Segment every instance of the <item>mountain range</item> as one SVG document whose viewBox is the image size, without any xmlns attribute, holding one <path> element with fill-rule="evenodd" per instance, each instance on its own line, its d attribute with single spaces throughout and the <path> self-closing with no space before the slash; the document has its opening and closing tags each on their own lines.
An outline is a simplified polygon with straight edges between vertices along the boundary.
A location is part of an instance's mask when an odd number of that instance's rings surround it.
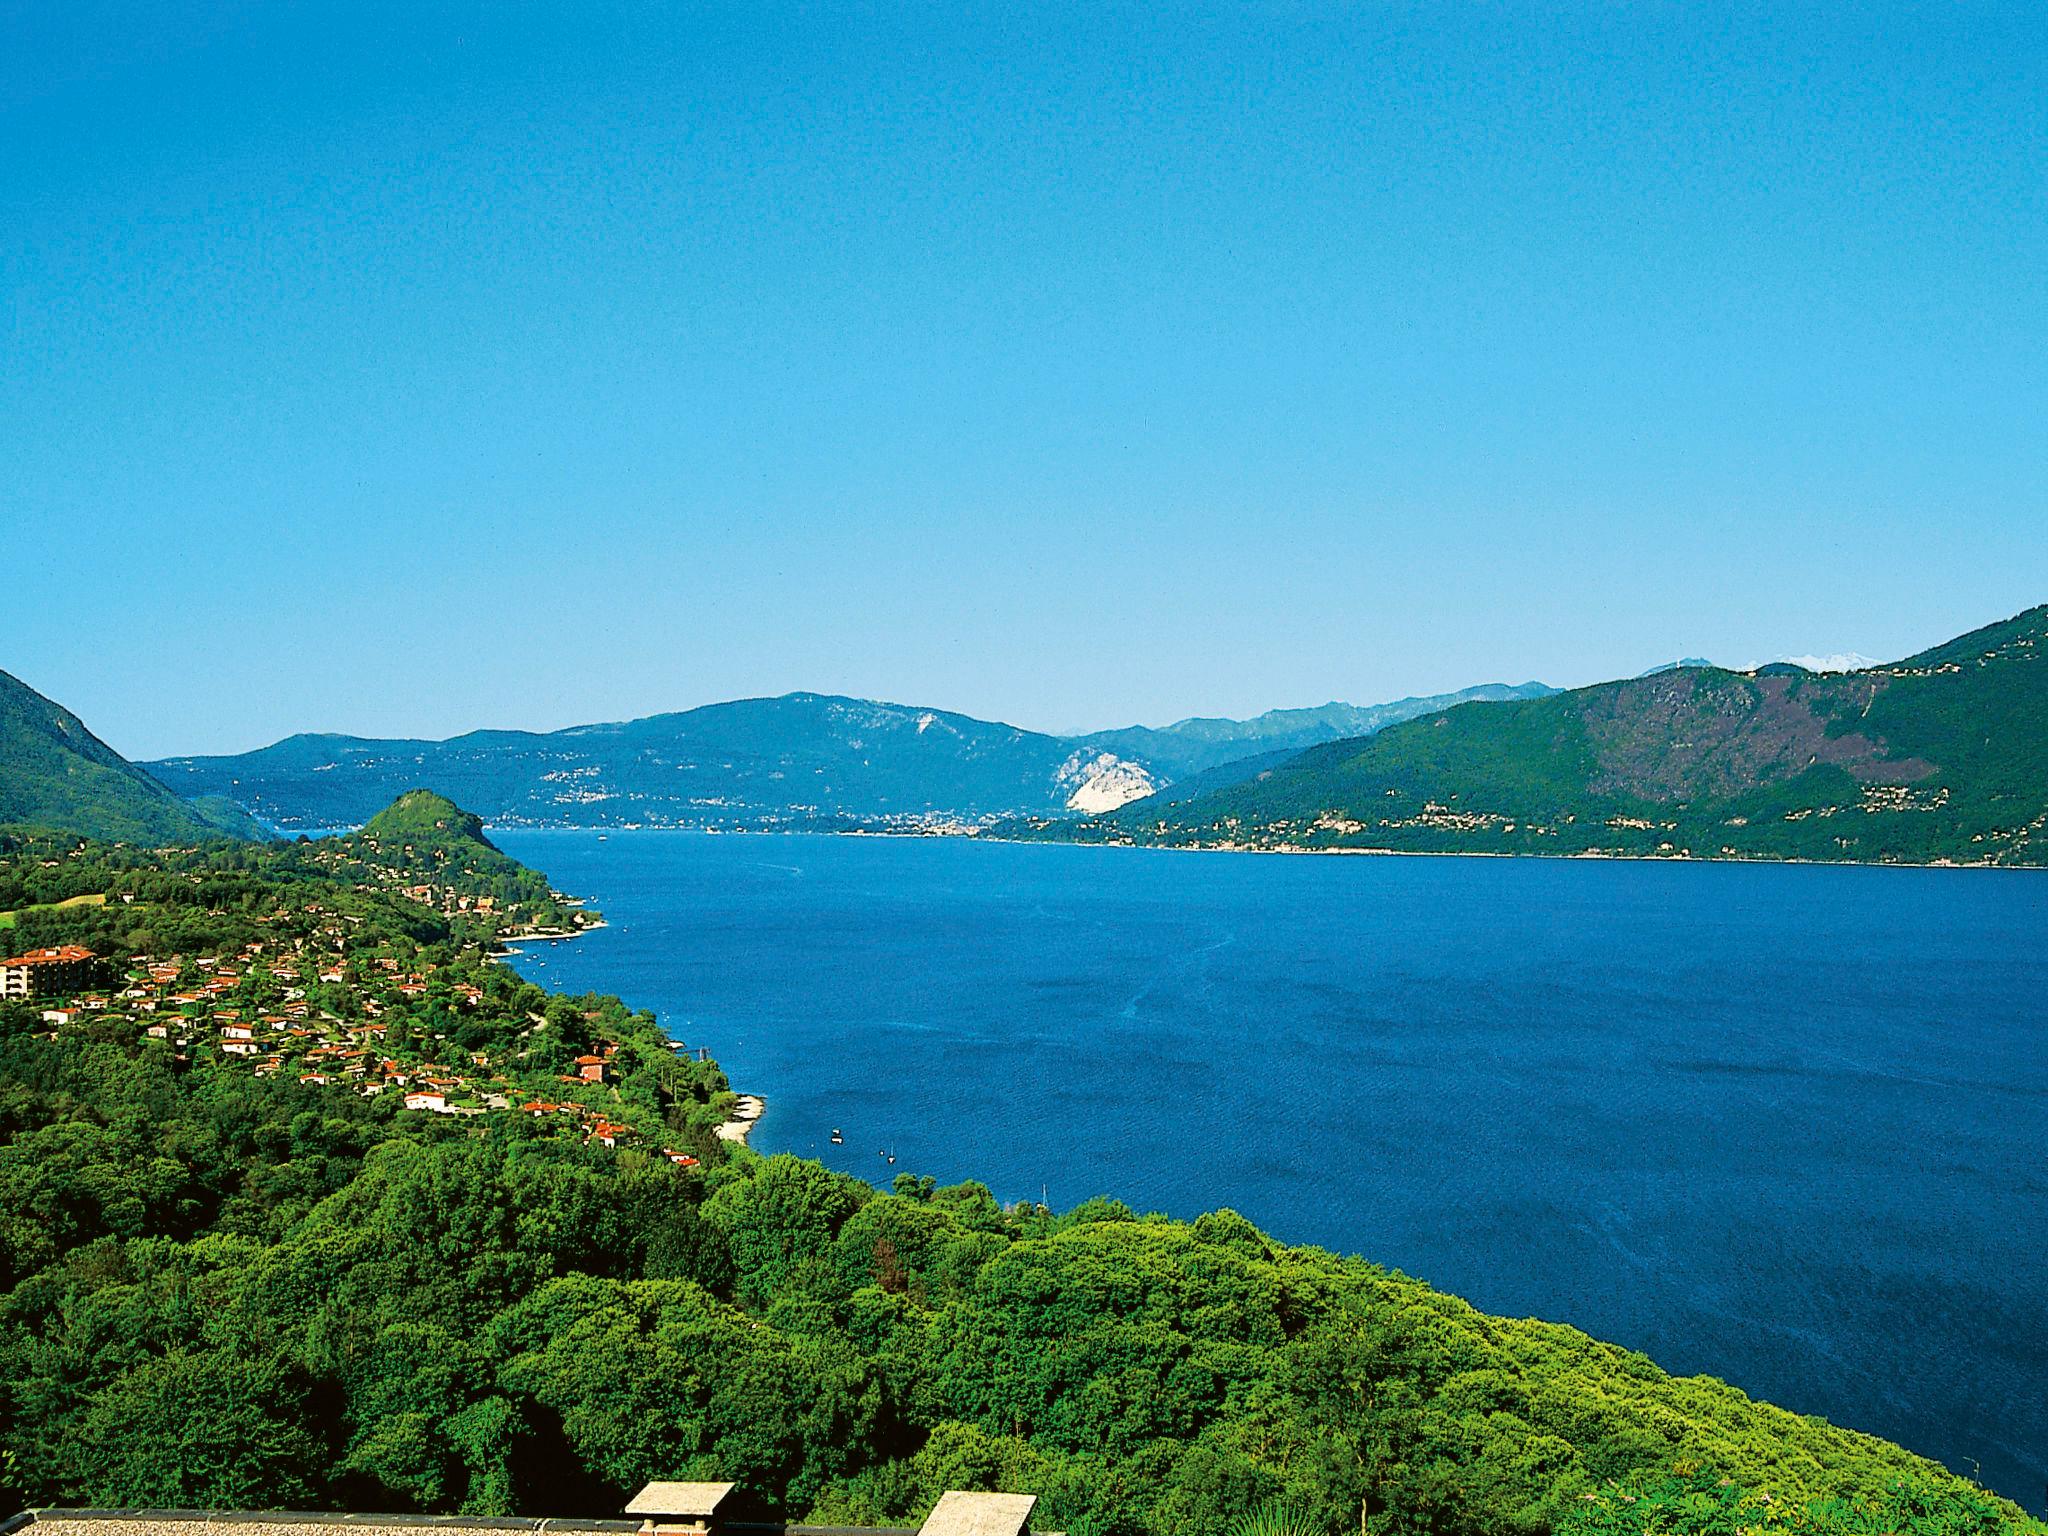
<svg viewBox="0 0 2048 1536">
<path fill-rule="evenodd" d="M 1893 664 L 1824 675 L 1784 662 L 1742 673 L 1691 664 L 1536 699 L 1466 704 L 1358 739 L 1328 743 L 1176 803 L 1144 801 L 1103 816 L 1009 826 L 1013 835 L 1168 845 L 1290 849 L 1733 857 L 1891 862 L 2048 863 L 2048 607 L 2039 607 Z"/>
<path fill-rule="evenodd" d="M 1499 685 L 1363 708 L 1346 704 L 1270 712 L 1251 720 L 1193 719 L 1162 728 L 1131 728 L 1060 737 L 946 711 L 810 693 L 734 701 L 620 723 L 587 725 L 549 733 L 481 731 L 441 741 L 298 735 L 246 755 L 171 758 L 147 766 L 182 794 L 224 796 L 275 827 L 292 830 L 356 825 L 405 790 L 424 783 L 477 810 L 493 825 L 749 827 L 966 825 L 1005 816 L 1103 812 L 1194 778 L 1204 787 L 1230 779 L 1229 763 L 1249 759 L 1245 773 L 1318 742 L 1359 735 L 1466 699 L 1530 697 L 1550 691 L 1534 684 Z"/>
<path fill-rule="evenodd" d="M 167 842 L 358 826 L 405 791 L 426 787 L 476 809 L 492 825 L 989 831 L 1017 837 L 1254 848 L 1728 857 L 2048 864 L 2048 610 L 2042 606 L 1896 663 L 1834 672 L 1783 662 L 1737 671 L 1688 660 L 1635 677 L 1560 693 L 1541 684 L 1494 685 L 1365 708 L 1346 704 L 1059 737 L 945 711 L 803 692 L 553 732 L 480 731 L 442 741 L 299 735 L 247 754 L 129 764 L 62 707 L 0 672 L 0 824 L 34 824 L 114 840 Z"/>
</svg>

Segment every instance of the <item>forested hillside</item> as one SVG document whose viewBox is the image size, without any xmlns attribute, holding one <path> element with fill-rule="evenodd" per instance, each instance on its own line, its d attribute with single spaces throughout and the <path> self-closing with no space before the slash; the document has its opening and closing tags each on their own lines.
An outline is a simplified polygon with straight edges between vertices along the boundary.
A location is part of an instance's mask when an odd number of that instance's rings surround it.
<svg viewBox="0 0 2048 1536">
<path fill-rule="evenodd" d="M 1827 676 L 1780 665 L 1745 673 L 1689 666 L 1534 700 L 1468 704 L 1351 742 L 1335 742 L 1181 804 L 1145 802 L 1078 824 L 1018 824 L 1016 835 L 1205 846 L 2017 864 L 2048 864 L 2048 608 L 2044 606 L 1890 666 Z"/>
<path fill-rule="evenodd" d="M 78 717 L 6 672 L 0 672 L 0 826 L 40 827 L 104 839 L 161 842 L 208 837 L 246 835 L 251 825 L 236 811 L 226 807 L 208 809 L 183 802 L 165 786 L 101 742 Z"/>
<path fill-rule="evenodd" d="M 389 847 L 472 833 L 444 803 L 415 798 L 364 840 L 146 854 L 37 840 L 14 845 L 0 888 L 28 902 L 36 942 L 88 942 L 119 972 L 101 996 L 0 1006 L 0 1466 L 7 1502 L 615 1514 L 629 1489 L 656 1475 L 735 1478 L 751 1511 L 837 1522 L 906 1520 L 948 1487 L 1037 1490 L 1045 1523 L 1081 1533 L 1209 1532 L 1274 1499 L 1312 1530 L 1405 1533 L 1681 1530 L 2018 1532 L 2039 1527 L 1928 1461 L 1545 1323 L 1498 1319 L 1369 1262 L 1279 1243 L 1229 1212 L 1170 1222 L 1099 1200 L 1060 1214 L 905 1175 L 885 1192 L 794 1157 L 761 1158 L 712 1135 L 733 1099 L 716 1066 L 672 1053 L 652 1018 L 607 998 L 550 996 L 482 957 L 524 913 L 478 907 L 502 873 L 443 869 L 431 902 L 412 897 L 417 871 L 379 865 Z M 89 888 L 100 905 L 47 906 Z"/>
</svg>

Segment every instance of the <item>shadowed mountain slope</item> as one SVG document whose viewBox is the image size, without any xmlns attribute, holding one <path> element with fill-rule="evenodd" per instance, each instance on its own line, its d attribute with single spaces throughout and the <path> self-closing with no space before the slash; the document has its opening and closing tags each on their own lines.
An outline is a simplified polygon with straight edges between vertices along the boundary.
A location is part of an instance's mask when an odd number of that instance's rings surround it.
<svg viewBox="0 0 2048 1536">
<path fill-rule="evenodd" d="M 1366 740 L 1333 742 L 1179 805 L 1145 802 L 1074 824 L 1017 827 L 1018 834 L 1166 844 L 1283 848 L 1784 858 L 1903 862 L 2048 864 L 2048 608 L 2043 606 L 1888 666 L 1822 675 L 1785 663 L 1746 673 L 1687 666 L 1532 700 L 1468 704 L 1390 728 Z"/>
</svg>

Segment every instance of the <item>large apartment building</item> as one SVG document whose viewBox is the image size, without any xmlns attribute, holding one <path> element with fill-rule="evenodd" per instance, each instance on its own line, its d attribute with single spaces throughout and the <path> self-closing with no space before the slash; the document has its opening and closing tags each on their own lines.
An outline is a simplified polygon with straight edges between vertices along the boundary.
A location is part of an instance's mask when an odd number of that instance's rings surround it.
<svg viewBox="0 0 2048 1536">
<path fill-rule="evenodd" d="M 104 967 L 92 951 L 79 945 L 64 945 L 52 948 L 35 949 L 0 961 L 0 999 L 24 999 L 68 994 L 89 988 L 99 982 Z"/>
</svg>

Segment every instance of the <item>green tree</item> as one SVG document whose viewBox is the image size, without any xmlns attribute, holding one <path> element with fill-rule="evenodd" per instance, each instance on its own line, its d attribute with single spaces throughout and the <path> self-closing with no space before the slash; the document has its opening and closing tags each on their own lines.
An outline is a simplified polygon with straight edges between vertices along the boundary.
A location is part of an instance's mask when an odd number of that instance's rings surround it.
<svg viewBox="0 0 2048 1536">
<path fill-rule="evenodd" d="M 301 1507 L 318 1502 L 318 1477 L 329 1450 L 311 1409 L 307 1382 L 287 1361 L 271 1358 L 253 1360 L 219 1352 L 169 1355 L 122 1376 L 93 1396 L 71 1434 L 70 1464 L 60 1475 L 62 1486 L 80 1502 L 153 1507 L 248 1508 Z"/>
</svg>

